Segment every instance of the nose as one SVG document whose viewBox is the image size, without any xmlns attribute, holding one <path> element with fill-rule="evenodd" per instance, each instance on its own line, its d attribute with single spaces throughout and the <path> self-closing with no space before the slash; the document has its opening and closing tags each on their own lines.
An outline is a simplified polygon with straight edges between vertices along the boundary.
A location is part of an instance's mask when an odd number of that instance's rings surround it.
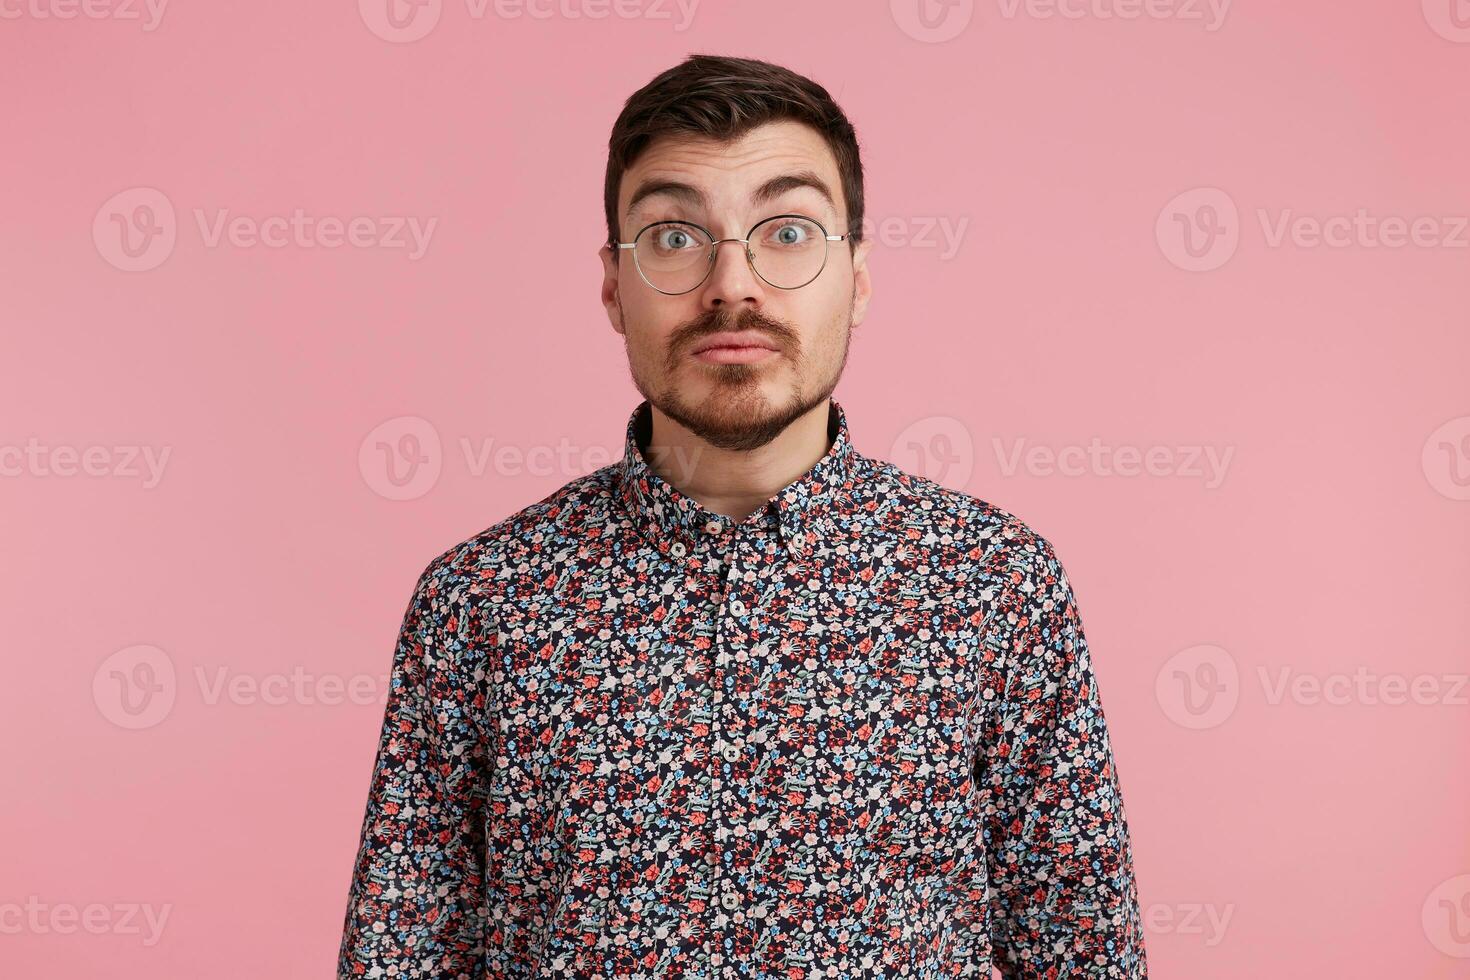
<svg viewBox="0 0 1470 980">
<path fill-rule="evenodd" d="M 764 301 L 764 293 L 760 279 L 755 275 L 748 243 L 741 239 L 719 239 L 713 243 L 715 254 L 710 274 L 701 288 L 701 305 L 707 309 L 726 304 L 735 305 L 748 301 L 756 305 Z M 720 246 L 728 243 L 735 244 L 736 248 L 725 249 Z"/>
</svg>

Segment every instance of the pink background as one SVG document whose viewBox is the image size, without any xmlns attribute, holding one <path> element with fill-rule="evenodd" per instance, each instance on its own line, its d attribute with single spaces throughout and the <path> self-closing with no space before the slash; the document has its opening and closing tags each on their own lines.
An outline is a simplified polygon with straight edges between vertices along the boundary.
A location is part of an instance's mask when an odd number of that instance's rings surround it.
<svg viewBox="0 0 1470 980">
<path fill-rule="evenodd" d="M 381 2 L 170 4 L 154 25 L 145 6 L 72 8 L 63 0 L 14 0 L 0 9 L 0 222 L 0 571 L 6 682 L 0 686 L 0 975 L 7 977 L 321 977 L 332 973 L 395 633 L 417 574 L 435 554 L 610 459 L 637 397 L 597 297 L 605 139 L 625 96 L 692 50 L 765 57 L 812 75 L 850 112 L 865 147 L 876 295 L 839 390 L 858 448 L 1007 507 L 1055 542 L 1078 592 L 1123 780 L 1154 977 L 1464 977 L 1470 966 L 1470 691 L 1457 680 L 1470 670 L 1470 247 L 1470 122 L 1470 25 L 1442 0 L 1240 2 L 1217 21 L 1203 0 L 1074 0 L 1064 8 L 993 0 L 916 11 L 915 3 L 701 2 L 686 16 L 671 0 L 539 0 L 533 7 L 432 3 L 396 37 Z M 210 237 L 216 218 L 291 216 L 365 221 L 359 245 Z M 1391 248 L 1371 225 L 1323 243 L 1295 220 L 1359 215 L 1367 221 L 1427 219 L 1418 241 Z M 424 254 L 381 242 L 393 218 L 436 222 Z M 131 258 L 117 229 L 142 203 L 159 231 Z M 429 462 L 399 487 L 377 446 L 414 449 Z M 1153 453 L 1152 473 L 1117 475 L 1129 452 Z M 143 451 L 169 454 L 155 480 Z"/>
</svg>

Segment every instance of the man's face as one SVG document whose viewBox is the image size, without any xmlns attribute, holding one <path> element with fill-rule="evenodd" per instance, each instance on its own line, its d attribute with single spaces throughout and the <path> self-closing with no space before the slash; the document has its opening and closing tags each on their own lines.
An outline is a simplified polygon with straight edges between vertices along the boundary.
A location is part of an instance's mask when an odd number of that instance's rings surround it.
<svg viewBox="0 0 1470 980">
<path fill-rule="evenodd" d="M 828 242 L 826 266 L 815 280 L 796 290 L 767 285 L 753 270 L 739 242 L 721 243 L 707 280 L 681 296 L 661 294 L 641 278 L 630 250 L 601 249 L 604 268 L 603 301 L 614 329 L 623 336 L 635 387 L 654 407 L 710 444 L 727 449 L 752 449 L 765 444 L 832 393 L 845 363 L 851 328 L 862 322 L 871 290 L 866 269 L 867 241 L 853 255 L 847 242 Z M 620 240 L 631 241 L 645 226 L 658 221 L 689 221 L 711 231 L 715 239 L 744 238 L 755 223 L 779 213 L 814 217 L 830 234 L 846 234 L 846 207 L 834 156 L 817 132 L 800 123 L 782 121 L 761 125 L 730 144 L 700 138 L 656 140 L 623 175 L 619 192 Z M 757 231 L 759 237 L 778 233 L 777 223 Z M 640 192 L 656 184 L 664 188 L 648 195 Z"/>
</svg>

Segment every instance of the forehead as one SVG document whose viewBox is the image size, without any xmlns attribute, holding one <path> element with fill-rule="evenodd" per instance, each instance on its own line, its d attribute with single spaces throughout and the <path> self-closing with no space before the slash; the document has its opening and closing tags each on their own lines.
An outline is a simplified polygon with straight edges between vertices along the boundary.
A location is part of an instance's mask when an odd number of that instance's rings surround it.
<svg viewBox="0 0 1470 980">
<path fill-rule="evenodd" d="M 836 211 L 845 207 L 835 155 L 817 131 L 802 123 L 782 120 L 757 126 L 735 141 L 723 142 L 704 137 L 662 137 L 654 141 L 624 173 L 619 187 L 619 215 L 630 215 L 636 199 L 647 189 L 671 183 L 685 184 L 699 190 L 712 211 L 742 211 L 752 204 L 752 194 L 776 178 L 802 174 L 815 175 L 830 191 Z M 672 199 L 668 193 L 644 197 L 636 206 L 640 211 Z M 802 188 L 796 191 L 820 199 L 821 195 L 811 188 Z"/>
</svg>

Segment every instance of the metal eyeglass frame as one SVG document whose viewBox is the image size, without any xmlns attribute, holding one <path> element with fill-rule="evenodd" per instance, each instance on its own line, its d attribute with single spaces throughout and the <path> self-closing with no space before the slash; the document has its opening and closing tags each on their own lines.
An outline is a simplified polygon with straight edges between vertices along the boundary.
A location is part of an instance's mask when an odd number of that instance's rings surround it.
<svg viewBox="0 0 1470 980">
<path fill-rule="evenodd" d="M 767 223 L 784 218 L 796 218 L 810 222 L 820 230 L 826 242 L 846 241 L 850 234 L 830 235 L 819 221 L 805 214 L 789 213 L 774 215 L 763 219 L 751 227 L 745 238 L 716 239 L 712 232 L 697 223 L 677 220 L 664 220 L 650 223 L 638 231 L 632 242 L 614 242 L 618 250 L 634 250 L 635 267 L 645 283 L 655 290 L 665 295 L 684 295 L 700 287 L 708 278 L 714 267 L 718 246 L 726 242 L 738 242 L 743 245 L 746 257 L 752 271 L 764 282 L 773 288 L 791 290 L 802 288 L 817 279 L 826 266 L 830 248 L 824 249 L 822 264 L 810 279 L 796 286 L 781 286 L 773 283 L 760 273 L 750 246 L 750 238 L 756 229 Z M 709 239 L 706 270 L 702 278 L 688 289 L 676 292 L 664 290 L 654 285 L 643 271 L 637 257 L 636 247 L 640 237 L 651 228 L 669 223 L 697 229 Z"/>
</svg>

